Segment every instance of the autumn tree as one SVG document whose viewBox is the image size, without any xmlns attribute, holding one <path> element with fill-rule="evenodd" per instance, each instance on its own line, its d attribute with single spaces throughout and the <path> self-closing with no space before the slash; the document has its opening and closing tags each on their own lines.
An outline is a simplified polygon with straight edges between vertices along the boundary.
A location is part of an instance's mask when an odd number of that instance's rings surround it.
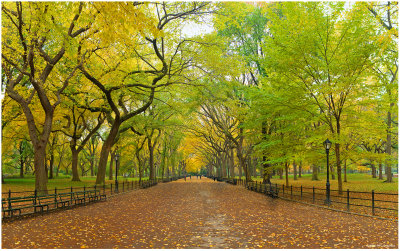
<svg viewBox="0 0 400 251">
<path fill-rule="evenodd" d="M 177 36 L 177 27 L 185 21 L 194 20 L 199 16 L 208 12 L 209 3 L 178 3 L 146 4 L 126 3 L 117 5 L 113 4 L 99 4 L 102 13 L 109 18 L 123 16 L 124 23 L 119 25 L 133 30 L 126 34 L 122 29 L 118 35 L 123 37 L 117 47 L 111 47 L 103 48 L 98 52 L 89 55 L 84 64 L 80 67 L 80 71 L 86 79 L 96 86 L 107 102 L 107 118 L 111 126 L 110 130 L 101 150 L 96 183 L 104 183 L 106 166 L 108 155 L 122 124 L 137 115 L 148 109 L 152 103 L 157 89 L 179 83 L 184 83 L 190 80 L 190 76 L 185 76 L 185 72 L 193 65 L 191 54 L 184 52 L 189 49 L 188 45 L 191 41 Z M 104 107 L 99 107 L 97 111 L 104 110 Z M 154 17 L 152 10 L 157 13 Z M 139 27 L 137 23 L 144 23 Z M 130 34 L 136 34 L 133 38 Z M 95 47 L 101 47 L 100 43 Z M 93 111 L 97 110 L 92 107 Z M 173 30 L 175 32 L 167 32 Z"/>
<path fill-rule="evenodd" d="M 62 101 L 62 93 L 68 85 L 71 78 L 75 75 L 80 64 L 79 42 L 87 38 L 91 26 L 93 13 L 86 3 L 13 2 L 11 2 L 2 4 L 2 33 L 3 37 L 2 50 L 2 70 L 6 77 L 4 82 L 6 94 L 17 102 L 21 107 L 26 118 L 30 136 L 34 149 L 35 188 L 40 191 L 47 192 L 47 174 L 45 168 L 45 158 L 46 148 L 51 131 L 54 116 L 56 108 Z M 42 111 L 36 112 L 31 105 L 37 99 L 38 106 Z"/>
</svg>

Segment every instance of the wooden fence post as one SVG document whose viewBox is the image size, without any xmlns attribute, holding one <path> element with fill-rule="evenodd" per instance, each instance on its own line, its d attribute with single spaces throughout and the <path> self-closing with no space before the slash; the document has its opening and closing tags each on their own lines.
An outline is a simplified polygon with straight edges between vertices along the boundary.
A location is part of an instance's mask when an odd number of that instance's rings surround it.
<svg viewBox="0 0 400 251">
<path fill-rule="evenodd" d="M 348 188 L 347 191 L 347 211 L 350 211 L 350 192 Z"/>
</svg>

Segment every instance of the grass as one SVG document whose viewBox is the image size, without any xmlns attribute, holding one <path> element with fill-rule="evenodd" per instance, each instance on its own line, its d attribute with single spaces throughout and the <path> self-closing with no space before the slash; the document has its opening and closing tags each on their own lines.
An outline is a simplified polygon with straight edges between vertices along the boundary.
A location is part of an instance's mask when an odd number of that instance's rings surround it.
<svg viewBox="0 0 400 251">
<path fill-rule="evenodd" d="M 372 178 L 372 176 L 368 174 L 362 174 L 359 173 L 355 174 L 347 174 L 347 178 L 348 182 L 343 182 L 343 188 L 344 190 L 348 189 L 352 191 L 369 191 L 373 190 L 376 192 L 398 193 L 398 178 L 393 178 L 393 183 L 388 183 L 382 182 L 385 180 L 379 180 L 376 178 Z M 297 180 L 293 180 L 293 175 L 289 175 L 289 185 L 300 187 L 301 185 L 306 187 L 326 188 L 326 174 L 321 174 L 317 177 L 320 179 L 316 181 L 312 181 L 312 174 L 302 174 L 302 177 Z M 271 180 L 272 183 L 285 184 L 285 176 L 283 176 L 283 179 L 279 179 L 279 176 L 274 176 Z M 330 179 L 331 189 L 336 190 L 338 189 L 338 184 L 337 179 L 334 180 Z M 258 177 L 256 178 L 252 178 L 256 181 L 262 181 L 262 178 Z M 343 175 L 342 178 L 343 181 Z"/>
<path fill-rule="evenodd" d="M 95 185 L 96 177 L 80 177 L 81 181 L 71 181 L 71 176 L 60 176 L 48 180 L 47 188 L 51 190 L 55 188 L 62 189 L 60 188 L 75 187 L 91 186 Z M 13 191 L 30 191 L 34 190 L 35 186 L 35 178 L 32 176 L 22 178 L 5 178 L 5 183 L 2 184 L 2 193 L 6 192 L 10 190 Z M 125 178 L 121 176 L 118 176 L 118 179 L 120 182 L 125 181 L 139 180 L 139 178 Z M 106 184 L 114 184 L 115 180 L 108 180 L 108 177 L 106 177 Z M 148 176 L 142 179 L 147 181 Z"/>
<path fill-rule="evenodd" d="M 347 174 L 348 182 L 343 182 L 343 190 L 349 189 L 353 191 L 369 191 L 374 190 L 378 192 L 398 193 L 398 178 L 393 178 L 394 183 L 384 183 L 383 180 L 373 179 L 369 174 Z M 96 177 L 81 177 L 81 182 L 72 182 L 70 176 L 64 176 L 62 175 L 48 180 L 48 189 L 73 187 L 94 186 Z M 32 176 L 24 178 L 6 178 L 4 184 L 2 184 L 2 192 L 6 192 L 10 189 L 13 191 L 23 191 L 34 190 L 35 178 Z M 311 174 L 303 174 L 302 177 L 297 180 L 293 180 L 293 175 L 289 175 L 289 185 L 309 187 L 315 186 L 317 188 L 326 188 L 326 175 L 320 173 L 318 181 L 311 181 Z M 279 176 L 275 176 L 271 179 L 272 183 L 285 184 L 285 177 L 279 180 Z M 338 190 L 337 179 L 334 180 L 330 180 L 331 185 L 331 189 Z M 117 180 L 121 181 L 126 180 L 130 181 L 140 179 L 138 178 L 124 178 L 120 175 Z M 114 183 L 114 180 L 109 180 L 106 176 L 106 184 Z M 252 178 L 257 181 L 262 181 L 262 177 Z M 148 179 L 147 177 L 142 179 L 144 180 Z"/>
</svg>

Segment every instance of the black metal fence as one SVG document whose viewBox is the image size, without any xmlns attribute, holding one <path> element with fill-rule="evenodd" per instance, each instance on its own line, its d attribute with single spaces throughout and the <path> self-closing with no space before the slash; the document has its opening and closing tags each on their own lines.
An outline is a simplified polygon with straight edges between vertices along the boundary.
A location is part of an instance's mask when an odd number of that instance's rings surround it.
<svg viewBox="0 0 400 251">
<path fill-rule="evenodd" d="M 272 188 L 277 191 L 279 197 L 296 201 L 300 201 L 312 204 L 320 205 L 339 210 L 356 213 L 394 219 L 398 219 L 398 193 L 388 193 L 376 192 L 373 190 L 370 192 L 344 190 L 341 195 L 338 190 L 330 189 L 330 204 L 326 204 L 326 189 L 313 187 L 297 186 L 289 186 L 274 184 L 263 184 L 260 182 L 249 182 L 246 184 L 245 180 L 238 179 L 236 183 L 244 186 L 249 189 L 257 192 L 264 193 Z"/>
<path fill-rule="evenodd" d="M 77 187 L 55 188 L 51 190 L 43 191 L 34 190 L 28 191 L 12 191 L 2 192 L 2 218 L 8 218 L 32 214 L 39 212 L 43 212 L 61 208 L 69 208 L 73 206 L 82 205 L 93 202 L 104 200 L 108 197 L 132 190 L 143 188 L 147 188 L 155 185 L 159 182 L 168 182 L 177 180 L 182 177 L 173 177 L 153 180 L 133 181 L 124 181 L 118 182 L 117 188 L 115 184 L 100 185 Z"/>
</svg>

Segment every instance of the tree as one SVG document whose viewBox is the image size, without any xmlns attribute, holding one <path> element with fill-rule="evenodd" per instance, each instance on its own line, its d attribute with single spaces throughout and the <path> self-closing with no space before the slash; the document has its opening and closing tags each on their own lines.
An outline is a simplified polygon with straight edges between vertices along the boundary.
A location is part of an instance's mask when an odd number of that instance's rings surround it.
<svg viewBox="0 0 400 251">
<path fill-rule="evenodd" d="M 350 10 L 345 12 L 343 3 L 306 3 L 302 4 L 294 3 L 278 4 L 277 11 L 271 10 L 269 16 L 271 20 L 269 26 L 271 35 L 263 47 L 266 55 L 264 64 L 268 67 L 270 81 L 278 81 L 291 87 L 291 92 L 301 95 L 288 95 L 295 102 L 300 99 L 306 99 L 314 104 L 320 114 L 319 119 L 327 126 L 334 139 L 337 172 L 338 178 L 339 192 L 342 193 L 341 159 L 340 154 L 342 122 L 342 118 L 351 103 L 362 95 L 363 83 L 366 71 L 371 65 L 371 55 L 376 49 L 376 45 L 368 42 L 373 30 L 371 24 L 367 23 L 362 15 L 357 15 Z"/>
<path fill-rule="evenodd" d="M 84 3 L 74 3 L 22 2 L 10 3 L 2 4 L 2 26 L 3 32 L 2 55 L 2 68 L 5 75 L 4 85 L 7 95 L 16 101 L 21 107 L 26 118 L 30 137 L 34 150 L 35 184 L 35 188 L 41 192 L 47 193 L 47 174 L 45 168 L 45 159 L 46 147 L 50 136 L 55 109 L 62 101 L 61 95 L 78 69 L 79 64 L 78 42 L 86 38 L 84 33 L 90 29 L 91 21 L 87 22 L 87 18 L 81 19 L 82 14 L 90 18 L 90 11 Z M 44 113 L 38 113 L 32 109 L 32 102 L 40 102 L 40 107 Z M 71 10 L 66 13 L 65 9 Z"/>
<path fill-rule="evenodd" d="M 107 159 L 110 150 L 119 132 L 121 125 L 125 122 L 148 109 L 153 102 L 156 90 L 174 84 L 187 82 L 190 78 L 184 74 L 193 65 L 191 55 L 184 52 L 191 41 L 177 37 L 177 25 L 181 25 L 181 22 L 196 19 L 196 17 L 207 13 L 208 3 L 171 3 L 153 4 L 157 12 L 156 17 L 151 16 L 150 11 L 141 9 L 142 6 L 134 3 L 122 4 L 125 8 L 112 8 L 112 12 L 117 12 L 116 16 L 124 15 L 124 23 L 130 24 L 137 36 L 133 38 L 122 31 L 119 35 L 125 35 L 119 44 L 122 48 L 117 50 L 113 47 L 101 49 L 101 56 L 100 51 L 89 55 L 84 64 L 79 68 L 85 78 L 95 85 L 107 101 L 107 109 L 100 107 L 96 108 L 92 107 L 91 111 L 106 111 L 108 122 L 112 125 L 101 150 L 96 184 L 104 183 Z M 146 24 L 138 27 L 137 22 Z M 174 33 L 167 32 L 174 28 Z M 138 16 L 144 18 L 144 20 L 139 20 Z M 109 16 L 115 13 L 107 12 Z M 131 13 L 138 13 L 136 16 Z"/>
<path fill-rule="evenodd" d="M 386 134 L 386 147 L 385 151 L 388 156 L 386 163 L 386 182 L 392 182 L 391 159 L 393 145 L 392 144 L 392 137 L 397 134 L 396 131 L 392 124 L 396 125 L 395 120 L 396 122 L 397 107 L 396 105 L 398 101 L 397 87 L 398 63 L 398 49 L 397 45 L 398 35 L 398 3 L 388 1 L 383 3 L 379 2 L 375 3 L 366 3 L 360 7 L 360 9 L 366 7 L 373 16 L 375 20 L 374 21 L 380 24 L 383 29 L 376 29 L 378 35 L 375 36 L 382 49 L 381 50 L 382 56 L 377 55 L 378 57 L 378 62 L 373 67 L 374 72 L 381 86 L 380 87 L 384 94 L 385 102 L 389 106 L 384 108 L 387 112 L 386 125 L 387 123 Z"/>
<path fill-rule="evenodd" d="M 78 170 L 78 166 L 79 154 L 84 148 L 89 140 L 92 138 L 102 125 L 105 119 L 102 113 L 98 114 L 97 122 L 94 117 L 96 114 L 92 113 L 87 110 L 77 108 L 74 104 L 70 109 L 66 109 L 63 117 L 66 121 L 66 125 L 64 125 L 59 129 L 54 131 L 60 131 L 66 136 L 70 138 L 69 144 L 72 156 L 72 181 L 80 181 Z M 61 124 L 61 121 L 58 123 Z"/>
</svg>

